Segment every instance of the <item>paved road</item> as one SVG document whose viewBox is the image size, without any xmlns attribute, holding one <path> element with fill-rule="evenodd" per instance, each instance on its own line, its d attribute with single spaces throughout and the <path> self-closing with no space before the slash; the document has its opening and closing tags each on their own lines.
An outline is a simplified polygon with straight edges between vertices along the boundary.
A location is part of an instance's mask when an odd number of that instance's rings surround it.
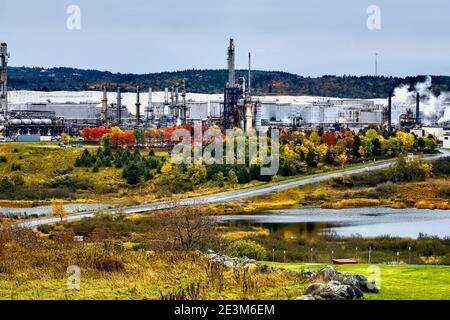
<svg viewBox="0 0 450 320">
<path fill-rule="evenodd" d="M 294 180 L 263 186 L 254 187 L 247 189 L 225 192 L 210 195 L 200 196 L 173 201 L 164 202 L 124 207 L 119 210 L 127 214 L 132 213 L 140 213 L 148 211 L 172 208 L 174 207 L 196 205 L 218 203 L 240 200 L 246 198 L 273 193 L 282 190 L 323 181 L 340 176 L 368 171 L 376 170 L 390 166 L 396 160 L 389 160 L 369 165 L 365 167 L 345 170 L 309 177 L 305 177 Z M 59 218 L 47 218 L 30 220 L 19 224 L 21 227 L 32 227 L 59 222 Z M 94 212 L 67 215 L 64 219 L 66 221 L 78 220 L 83 218 L 94 217 Z M 440 154 L 423 157 L 422 160 L 431 161 L 446 156 L 450 156 L 450 151 L 442 149 Z M 109 210 L 113 212 L 119 208 Z"/>
</svg>

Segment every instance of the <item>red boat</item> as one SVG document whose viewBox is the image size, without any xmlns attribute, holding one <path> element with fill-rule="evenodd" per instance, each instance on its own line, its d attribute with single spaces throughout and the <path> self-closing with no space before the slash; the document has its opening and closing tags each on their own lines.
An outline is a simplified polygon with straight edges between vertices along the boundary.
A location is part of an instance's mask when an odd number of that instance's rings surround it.
<svg viewBox="0 0 450 320">
<path fill-rule="evenodd" d="M 341 264 L 339 265 L 348 264 L 355 264 L 359 263 L 355 260 L 349 259 L 334 259 L 332 260 L 334 264 Z"/>
</svg>

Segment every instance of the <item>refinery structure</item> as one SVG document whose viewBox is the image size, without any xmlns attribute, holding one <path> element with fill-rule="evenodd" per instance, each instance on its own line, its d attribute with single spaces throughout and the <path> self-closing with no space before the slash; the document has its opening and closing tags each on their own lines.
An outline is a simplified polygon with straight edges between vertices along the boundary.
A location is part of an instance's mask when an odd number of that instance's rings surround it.
<svg viewBox="0 0 450 320">
<path fill-rule="evenodd" d="M 248 76 L 236 79 L 235 64 L 235 44 L 231 38 L 227 49 L 228 81 L 224 85 L 224 94 L 194 98 L 187 91 L 188 83 L 182 81 L 161 92 L 153 92 L 151 88 L 142 88 L 138 86 L 133 94 L 133 103 L 129 98 L 130 93 L 123 93 L 120 87 L 112 92 L 108 90 L 108 84 L 104 84 L 100 100 L 83 102 L 28 101 L 19 103 L 8 101 L 7 67 L 9 55 L 6 43 L 2 43 L 0 51 L 1 64 L 0 77 L 0 133 L 7 137 L 14 137 L 23 135 L 46 136 L 55 136 L 65 133 L 76 135 L 82 129 L 88 127 L 105 127 L 118 126 L 124 129 L 155 128 L 186 124 L 211 126 L 215 124 L 225 129 L 238 127 L 245 131 L 271 128 L 292 127 L 304 129 L 315 128 L 333 129 L 348 128 L 356 130 L 372 125 L 389 129 L 400 127 L 418 131 L 421 126 L 420 94 L 418 92 L 414 103 L 393 103 L 391 94 L 385 103 L 379 100 L 327 98 L 315 98 L 308 101 L 275 97 L 260 97 L 253 94 L 252 85 L 251 53 L 248 54 Z M 124 96 L 128 96 L 128 101 L 124 104 Z"/>
</svg>

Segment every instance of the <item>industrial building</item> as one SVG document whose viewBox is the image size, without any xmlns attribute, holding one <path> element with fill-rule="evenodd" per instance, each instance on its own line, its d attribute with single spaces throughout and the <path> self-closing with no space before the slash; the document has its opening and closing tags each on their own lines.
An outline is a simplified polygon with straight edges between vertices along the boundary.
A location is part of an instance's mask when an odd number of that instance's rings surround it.
<svg viewBox="0 0 450 320">
<path fill-rule="evenodd" d="M 0 73 L 0 130 L 7 137 L 23 134 L 58 135 L 64 132 L 75 135 L 83 128 L 101 126 L 107 127 L 118 126 L 124 129 L 165 127 L 183 124 L 206 125 L 220 125 L 223 129 L 239 127 L 246 131 L 253 129 L 259 130 L 272 127 L 294 127 L 302 129 L 317 128 L 340 128 L 344 127 L 356 130 L 372 125 L 391 129 L 400 127 L 417 131 L 421 126 L 420 95 L 417 94 L 415 104 L 393 102 L 392 93 L 384 104 L 373 100 L 328 98 L 290 99 L 275 97 L 261 97 L 252 95 L 251 53 L 248 54 L 248 77 L 236 79 L 235 64 L 235 40 L 230 39 L 227 54 L 228 78 L 224 86 L 223 97 L 188 98 L 186 82 L 181 81 L 164 90 L 164 93 L 155 93 L 148 87 L 147 101 L 142 101 L 141 88 L 137 85 L 133 102 L 127 101 L 129 106 L 134 104 L 135 110 L 133 115 L 123 102 L 123 94 L 120 87 L 116 92 L 108 92 L 108 84 L 104 83 L 101 97 L 89 102 L 41 102 L 8 103 L 7 66 L 9 55 L 6 44 L 2 43 L 0 49 L 1 68 Z M 446 132 L 433 133 L 423 126 L 423 133 L 437 135 L 441 140 Z"/>
</svg>

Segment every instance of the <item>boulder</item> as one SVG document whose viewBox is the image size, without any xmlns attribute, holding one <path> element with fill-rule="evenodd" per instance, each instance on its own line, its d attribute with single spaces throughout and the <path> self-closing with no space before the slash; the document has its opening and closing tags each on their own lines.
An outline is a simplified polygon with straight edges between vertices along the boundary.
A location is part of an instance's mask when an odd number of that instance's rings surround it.
<svg viewBox="0 0 450 320">
<path fill-rule="evenodd" d="M 306 295 L 314 295 L 312 296 L 319 295 L 324 291 L 326 287 L 324 284 L 318 283 L 315 283 L 308 285 L 305 289 L 303 294 Z"/>
<path fill-rule="evenodd" d="M 325 280 L 328 281 L 332 280 L 336 277 L 337 273 L 337 272 L 335 268 L 331 266 L 327 266 L 319 271 L 318 274 L 321 277 Z"/>
<path fill-rule="evenodd" d="M 308 278 L 310 278 L 316 276 L 317 272 L 307 269 L 303 269 L 301 272 L 302 276 Z"/>
<path fill-rule="evenodd" d="M 372 293 L 378 293 L 379 291 L 379 290 L 373 283 L 369 281 L 364 281 L 366 282 L 360 282 L 361 290 L 365 292 Z"/>
</svg>

